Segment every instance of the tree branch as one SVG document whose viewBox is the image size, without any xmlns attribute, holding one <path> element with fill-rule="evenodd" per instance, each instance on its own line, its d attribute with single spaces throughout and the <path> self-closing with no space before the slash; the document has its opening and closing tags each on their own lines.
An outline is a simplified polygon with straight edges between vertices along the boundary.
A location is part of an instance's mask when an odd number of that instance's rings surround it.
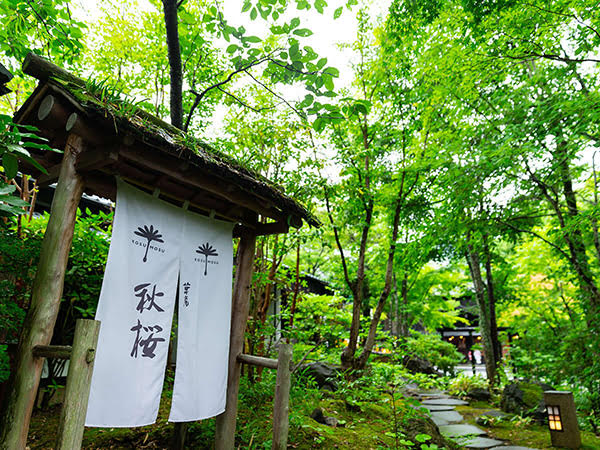
<svg viewBox="0 0 600 450">
<path fill-rule="evenodd" d="M 192 106 L 188 115 L 184 129 L 184 132 L 188 130 L 192 115 L 199 104 L 206 94 L 212 90 L 224 85 L 230 82 L 236 74 L 247 71 L 247 70 L 268 60 L 268 55 L 266 55 L 261 58 L 255 60 L 237 69 L 229 74 L 227 78 L 204 89 L 203 91 L 199 93 L 192 91 L 196 98 Z"/>
</svg>

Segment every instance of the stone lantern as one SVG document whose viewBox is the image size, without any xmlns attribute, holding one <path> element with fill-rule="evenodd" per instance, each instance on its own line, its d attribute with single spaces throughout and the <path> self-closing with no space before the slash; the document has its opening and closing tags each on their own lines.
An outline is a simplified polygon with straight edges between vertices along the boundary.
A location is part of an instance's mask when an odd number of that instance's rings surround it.
<svg viewBox="0 0 600 450">
<path fill-rule="evenodd" d="M 548 424 L 550 432 L 552 445 L 558 447 L 575 448 L 580 448 L 581 444 L 580 432 L 578 425 L 574 400 L 572 392 L 564 391 L 544 391 L 544 400 L 548 417 Z"/>
</svg>

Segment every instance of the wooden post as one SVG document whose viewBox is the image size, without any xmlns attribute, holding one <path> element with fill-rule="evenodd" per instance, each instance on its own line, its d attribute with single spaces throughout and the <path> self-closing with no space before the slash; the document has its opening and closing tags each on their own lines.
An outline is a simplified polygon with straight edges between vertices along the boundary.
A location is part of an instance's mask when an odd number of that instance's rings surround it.
<svg viewBox="0 0 600 450">
<path fill-rule="evenodd" d="M 62 408 L 58 432 L 57 450 L 69 450 L 81 448 L 90 389 L 95 354 L 100 327 L 100 322 L 94 320 L 78 319 L 76 325 L 73 346 L 69 366 L 65 396 Z"/>
<path fill-rule="evenodd" d="M 273 425 L 273 432 L 272 449 L 277 450 L 285 450 L 287 447 L 289 424 L 289 396 L 291 381 L 291 370 L 290 366 L 292 357 L 292 348 L 291 344 L 280 342 L 279 348 L 275 395 L 274 400 Z"/>
<path fill-rule="evenodd" d="M 226 402 L 226 410 L 216 418 L 216 427 L 215 446 L 216 450 L 234 450 L 239 382 L 241 373 L 241 364 L 238 360 L 238 356 L 242 353 L 243 349 L 245 332 L 249 310 L 249 303 L 250 287 L 252 279 L 254 254 L 255 250 L 256 238 L 255 234 L 246 234 L 241 237 L 238 247 L 235 278 L 232 299 L 232 313 L 230 339 L 228 379 Z"/>
<path fill-rule="evenodd" d="M 75 135 L 69 135 L 63 157 L 59 178 L 51 208 L 51 214 L 41 248 L 37 271 L 32 290 L 31 302 L 22 329 L 17 356 L 16 369 L 13 375 L 12 386 L 6 399 L 0 424 L 0 448 L 16 449 L 25 449 L 30 420 L 39 384 L 44 358 L 35 357 L 32 350 L 35 345 L 49 345 L 52 336 L 63 290 L 64 277 L 73 234 L 77 207 L 83 191 L 83 179 L 76 173 L 75 166 L 76 158 L 82 149 L 82 139 Z"/>
<path fill-rule="evenodd" d="M 188 427 L 188 422 L 175 422 L 174 427 L 172 439 L 170 449 L 173 450 L 185 450 L 185 443 L 187 435 Z"/>
</svg>

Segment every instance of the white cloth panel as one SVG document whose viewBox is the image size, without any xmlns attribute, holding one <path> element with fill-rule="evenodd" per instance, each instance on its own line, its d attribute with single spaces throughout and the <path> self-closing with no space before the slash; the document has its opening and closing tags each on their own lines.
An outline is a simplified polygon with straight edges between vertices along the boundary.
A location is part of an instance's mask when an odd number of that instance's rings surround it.
<svg viewBox="0 0 600 450">
<path fill-rule="evenodd" d="M 183 210 L 153 197 L 122 182 L 118 182 L 116 210 L 110 247 L 96 318 L 102 322 L 91 385 L 91 390 L 85 426 L 106 427 L 129 427 L 149 425 L 156 421 L 164 377 L 176 294 L 183 229 Z"/>
<path fill-rule="evenodd" d="M 210 219 L 187 212 L 185 216 L 183 246 L 181 258 L 178 317 L 176 373 L 170 416 L 169 420 L 174 422 L 193 421 L 215 416 L 223 412 L 225 408 L 227 381 L 231 313 L 233 254 L 232 234 L 233 224 Z"/>
</svg>

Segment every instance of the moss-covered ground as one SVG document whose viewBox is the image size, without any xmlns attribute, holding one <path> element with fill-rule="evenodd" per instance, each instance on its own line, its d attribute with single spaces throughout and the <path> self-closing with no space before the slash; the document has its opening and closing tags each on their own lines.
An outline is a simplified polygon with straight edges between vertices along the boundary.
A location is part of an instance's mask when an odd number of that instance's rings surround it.
<svg viewBox="0 0 600 450">
<path fill-rule="evenodd" d="M 556 448 L 551 446 L 550 435 L 547 426 L 538 424 L 530 420 L 517 417 L 509 417 L 502 420 L 492 420 L 485 424 L 476 424 L 476 418 L 480 416 L 485 412 L 496 408 L 489 403 L 481 402 L 476 402 L 466 406 L 460 406 L 455 409 L 465 417 L 465 422 L 475 425 L 486 430 L 489 436 L 499 439 L 510 441 L 512 445 L 528 447 L 540 449 L 551 449 Z M 581 431 L 582 443 L 582 449 L 589 450 L 596 450 L 600 449 L 600 437 L 596 436 L 592 433 L 587 431 Z"/>
<path fill-rule="evenodd" d="M 355 449 L 404 448 L 420 448 L 422 443 L 438 445 L 425 448 L 459 448 L 440 436 L 425 412 L 419 409 L 415 401 L 402 395 L 397 385 L 379 376 L 371 374 L 356 380 L 348 381 L 340 380 L 337 392 L 318 390 L 311 381 L 298 376 L 294 376 L 290 401 L 290 419 L 289 448 L 302 449 L 322 448 L 327 449 L 344 448 Z M 274 383 L 274 373 L 265 371 L 260 382 L 251 383 L 244 377 L 241 382 L 236 447 L 245 449 L 270 448 Z M 121 429 L 85 428 L 83 447 L 88 449 L 111 448 L 131 448 L 139 449 L 168 448 L 174 426 L 167 422 L 170 405 L 170 389 L 167 382 L 162 399 L 157 422 L 151 426 Z M 53 448 L 61 408 L 57 406 L 46 411 L 37 411 L 32 418 L 28 446 L 32 449 Z M 210 419 L 190 424 L 186 444 L 186 448 L 213 448 L 215 421 Z M 321 408 L 326 416 L 335 417 L 339 422 L 339 426 L 331 427 L 317 422 L 309 416 L 315 408 Z"/>
</svg>

